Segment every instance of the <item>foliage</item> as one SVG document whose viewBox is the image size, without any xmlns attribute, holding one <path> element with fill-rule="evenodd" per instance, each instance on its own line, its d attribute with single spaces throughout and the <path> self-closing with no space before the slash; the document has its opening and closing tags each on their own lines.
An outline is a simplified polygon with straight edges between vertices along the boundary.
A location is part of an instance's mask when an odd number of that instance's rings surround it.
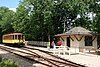
<svg viewBox="0 0 100 67">
<path fill-rule="evenodd" d="M 99 25 L 100 19 L 100 5 L 99 0 L 22 0 L 17 8 L 15 13 L 11 11 L 7 8 L 1 7 L 0 12 L 0 23 L 2 30 L 3 33 L 7 33 L 15 31 L 16 32 L 23 32 L 26 36 L 27 40 L 35 40 L 44 41 L 48 41 L 49 35 L 52 38 L 55 34 L 59 34 L 67 31 L 72 28 L 76 26 L 81 26 L 90 30 L 96 32 L 100 33 L 100 23 Z M 8 20 L 9 18 L 9 22 Z M 90 15 L 92 16 L 89 16 Z"/>
<path fill-rule="evenodd" d="M 14 22 L 12 23 L 13 27 L 16 32 L 24 32 L 25 29 L 27 25 L 26 25 L 28 22 L 28 12 L 22 5 L 18 5 L 20 6 L 16 9 L 16 12 L 13 18 Z"/>
<path fill-rule="evenodd" d="M 75 22 L 77 20 L 77 16 L 80 15 L 82 17 L 86 11 L 87 8 L 86 8 L 86 5 L 83 0 L 71 0 L 71 1 L 70 0 L 61 0 L 56 2 L 56 6 L 55 6 L 55 13 L 52 14 L 55 14 L 55 16 L 54 17 L 56 18 L 57 22 L 56 23 L 58 23 L 58 22 L 62 24 L 58 24 L 62 26 L 62 28 L 64 28 L 64 23 L 65 23 L 66 27 L 65 27 L 66 29 L 63 32 L 65 32 L 72 28 L 72 27 L 74 27 L 74 26 L 78 26 L 77 23 Z M 55 21 L 55 20 L 54 21 Z M 61 29 L 62 30 L 62 29 Z M 62 32 L 62 31 L 61 32 Z"/>
<path fill-rule="evenodd" d="M 11 23 L 13 22 L 12 16 L 13 17 L 14 16 L 14 12 L 10 10 L 9 9 L 9 8 L 4 7 L 0 7 L 0 23 L 2 30 L 1 32 L 4 34 L 5 33 L 13 32 L 14 31 Z"/>
<path fill-rule="evenodd" d="M 76 21 L 74 20 L 78 18 L 77 17 L 78 14 L 83 15 L 83 12 L 84 14 L 86 10 L 86 6 L 84 2 L 82 1 L 84 0 L 71 0 L 73 1 L 67 0 L 69 1 L 65 0 L 42 0 L 44 1 L 38 0 L 23 0 L 23 2 L 21 2 L 18 8 L 17 9 L 17 10 L 15 18 L 16 21 L 13 24 L 14 29 L 17 31 L 22 31 L 26 34 L 30 34 L 34 37 L 31 37 L 32 39 L 37 40 L 48 41 L 48 36 L 51 35 L 51 36 L 59 33 L 66 32 L 62 30 L 64 29 L 64 23 L 66 24 L 66 28 L 67 28 L 66 30 L 74 25 L 75 27 L 75 23 L 72 21 Z M 28 18 L 28 21 L 25 19 Z"/>
<path fill-rule="evenodd" d="M 2 60 L 0 63 L 0 67 L 19 67 L 16 63 L 11 60 Z"/>
</svg>

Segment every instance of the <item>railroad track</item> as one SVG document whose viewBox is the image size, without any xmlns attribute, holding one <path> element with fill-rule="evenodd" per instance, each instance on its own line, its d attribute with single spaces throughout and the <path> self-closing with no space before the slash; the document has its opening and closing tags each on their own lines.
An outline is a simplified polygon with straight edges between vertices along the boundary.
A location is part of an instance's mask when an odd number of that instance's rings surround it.
<svg viewBox="0 0 100 67">
<path fill-rule="evenodd" d="M 0 46 L 0 48 L 7 51 L 11 53 L 13 53 L 20 56 L 36 62 L 36 63 L 40 64 L 41 66 L 43 66 L 43 67 L 84 67 L 83 65 L 75 64 L 75 63 L 71 63 L 72 62 L 66 61 L 66 60 L 63 60 L 61 58 L 53 57 L 51 56 L 51 58 L 45 57 L 46 56 L 40 55 L 40 53 L 43 53 L 41 52 L 39 53 L 40 52 L 32 49 L 32 48 L 27 48 L 28 47 L 20 48 L 21 49 L 11 48 L 12 47 Z M 38 52 L 38 53 L 37 52 Z M 38 53 L 39 53 L 39 54 Z M 46 55 L 46 54 L 45 55 Z M 49 57 L 50 57 L 50 56 Z"/>
<path fill-rule="evenodd" d="M 26 47 L 28 46 L 24 47 L 24 49 L 30 51 L 41 56 L 41 57 L 46 58 L 53 61 L 54 62 L 55 61 L 56 62 L 63 63 L 59 65 L 62 65 L 60 66 L 66 67 L 66 66 L 75 67 L 86 67 L 83 65 L 81 65 L 70 61 L 66 59 L 64 59 L 60 57 L 53 55 L 48 52 L 38 49 L 37 49 L 33 47 Z M 39 55 L 38 53 L 38 52 L 34 51 L 36 52 L 33 51 L 35 50 L 39 51 L 39 53 Z M 43 55 L 40 54 L 43 53 Z M 65 65 L 65 66 L 64 66 L 64 65 Z"/>
</svg>

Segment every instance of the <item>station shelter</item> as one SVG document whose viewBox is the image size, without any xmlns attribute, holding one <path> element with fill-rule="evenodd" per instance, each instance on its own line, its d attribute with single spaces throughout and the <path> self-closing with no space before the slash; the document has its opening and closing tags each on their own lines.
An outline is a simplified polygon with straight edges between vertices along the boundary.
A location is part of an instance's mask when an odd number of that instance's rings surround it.
<svg viewBox="0 0 100 67">
<path fill-rule="evenodd" d="M 55 35 L 55 36 L 59 36 L 61 40 L 62 41 L 64 46 L 66 46 L 70 48 L 76 48 L 74 49 L 78 52 L 83 52 L 85 48 L 86 51 L 86 48 L 89 52 L 91 48 L 92 49 L 97 49 L 97 40 L 98 34 L 90 31 L 82 27 L 75 27 L 70 30 L 64 33 Z"/>
</svg>

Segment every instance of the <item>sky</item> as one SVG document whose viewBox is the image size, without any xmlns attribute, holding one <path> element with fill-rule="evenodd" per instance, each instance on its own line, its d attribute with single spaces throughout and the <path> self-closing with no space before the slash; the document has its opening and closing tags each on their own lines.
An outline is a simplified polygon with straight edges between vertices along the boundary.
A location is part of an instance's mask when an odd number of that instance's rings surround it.
<svg viewBox="0 0 100 67">
<path fill-rule="evenodd" d="M 20 0 L 0 0 L 0 7 L 3 6 L 8 7 L 10 9 L 15 11 L 18 6 Z"/>
</svg>

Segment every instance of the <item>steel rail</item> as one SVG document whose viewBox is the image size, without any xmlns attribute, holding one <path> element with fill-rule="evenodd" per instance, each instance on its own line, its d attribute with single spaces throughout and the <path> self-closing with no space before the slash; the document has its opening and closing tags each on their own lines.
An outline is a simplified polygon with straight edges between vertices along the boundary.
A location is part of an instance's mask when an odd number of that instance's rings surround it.
<svg viewBox="0 0 100 67">
<path fill-rule="evenodd" d="M 39 56 L 44 59 L 51 63 L 52 64 L 58 67 L 60 66 L 56 64 L 57 63 L 63 64 L 69 66 L 67 65 L 72 66 L 76 66 L 62 61 L 60 61 L 51 59 L 41 56 L 38 54 L 26 48 L 24 48 L 24 49 L 33 53 L 37 55 L 38 56 Z M 56 63 L 54 63 L 55 61 Z"/>
<path fill-rule="evenodd" d="M 51 60 L 56 62 L 65 64 L 76 67 L 86 67 L 83 65 L 77 64 L 73 62 L 67 60 L 57 56 L 55 56 L 46 52 L 42 50 L 37 49 L 32 47 L 33 48 L 25 47 L 25 49 L 31 49 L 35 50 L 33 49 L 38 50 L 44 52 L 47 54 L 48 54 L 54 57 L 64 61 L 65 62 L 55 60 L 53 59 L 46 58 L 46 59 Z M 29 51 L 34 53 L 38 55 L 38 54 L 30 50 Z M 42 56 L 41 56 L 41 57 L 45 58 Z"/>
<path fill-rule="evenodd" d="M 49 67 L 53 67 L 49 64 L 43 63 L 34 59 L 27 56 L 23 56 L 19 54 L 15 53 L 12 51 L 10 51 L 15 49 L 6 48 L 5 50 L 5 47 L 1 47 L 0 45 L 0 48 L 6 51 L 14 54 L 22 57 L 28 59 L 32 61 L 34 61 L 38 63 L 42 64 Z M 22 51 L 18 51 L 18 52 L 22 52 L 26 54 L 30 54 L 31 53 L 27 53 Z M 16 49 L 15 51 L 17 51 Z M 32 56 L 34 56 L 33 54 Z"/>
</svg>

